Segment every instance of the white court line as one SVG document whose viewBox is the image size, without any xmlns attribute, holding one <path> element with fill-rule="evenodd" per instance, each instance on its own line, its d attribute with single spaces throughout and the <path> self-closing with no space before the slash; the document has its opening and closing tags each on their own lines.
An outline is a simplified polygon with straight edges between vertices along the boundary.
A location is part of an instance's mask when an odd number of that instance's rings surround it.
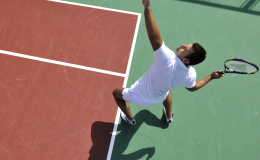
<svg viewBox="0 0 260 160">
<path fill-rule="evenodd" d="M 106 10 L 111 11 L 117 12 L 130 14 L 137 15 L 138 15 L 139 17 L 140 13 L 138 13 L 126 11 L 115 9 L 108 8 L 97 6 L 90 5 L 77 3 L 73 2 L 64 1 L 60 0 L 46 0 L 49 1 L 61 3 L 73 5 L 87 7 L 98 9 Z"/>
<path fill-rule="evenodd" d="M 135 46 L 138 32 L 141 18 L 141 14 L 138 13 L 138 17 L 135 31 L 133 40 L 131 50 L 129 57 L 127 68 L 126 75 L 124 79 L 123 87 L 126 88 L 127 83 L 129 75 L 131 65 L 134 51 Z M 112 133 L 110 145 L 107 157 L 107 160 L 110 160 L 112 155 L 113 148 L 116 134 L 119 120 L 120 116 L 121 109 L 118 107 L 116 118 L 114 125 L 113 131 Z"/>
<path fill-rule="evenodd" d="M 126 74 L 119 73 L 105 70 L 93 68 L 79 65 L 69 63 L 65 62 L 58 61 L 49 59 L 43 58 L 27 55 L 22 54 L 18 53 L 10 52 L 11 51 L 0 50 L 0 53 L 8 55 L 10 55 L 23 58 L 39 61 L 43 62 L 47 62 L 48 63 L 60 65 L 74 68 L 86 70 L 96 72 L 112 75 L 116 76 L 125 77 L 126 77 Z"/>
</svg>

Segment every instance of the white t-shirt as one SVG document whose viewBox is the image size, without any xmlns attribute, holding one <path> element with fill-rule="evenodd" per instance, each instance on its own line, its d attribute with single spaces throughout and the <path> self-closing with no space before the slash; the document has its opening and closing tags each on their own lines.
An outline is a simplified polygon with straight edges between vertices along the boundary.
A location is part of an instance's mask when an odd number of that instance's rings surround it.
<svg viewBox="0 0 260 160">
<path fill-rule="evenodd" d="M 169 90 L 179 86 L 183 85 L 188 88 L 193 88 L 196 83 L 196 70 L 192 67 L 187 68 L 181 60 L 176 56 L 174 52 L 167 47 L 164 43 L 158 50 L 154 51 L 155 59 L 154 63 L 148 71 L 139 79 L 132 85 L 129 91 L 137 93 L 143 101 L 154 104 L 163 102 L 166 98 Z"/>
</svg>

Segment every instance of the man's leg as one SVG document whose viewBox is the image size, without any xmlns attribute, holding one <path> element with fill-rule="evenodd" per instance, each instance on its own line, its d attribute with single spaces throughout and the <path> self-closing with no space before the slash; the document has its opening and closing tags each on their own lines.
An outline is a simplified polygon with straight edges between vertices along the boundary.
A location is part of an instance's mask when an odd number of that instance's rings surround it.
<svg viewBox="0 0 260 160">
<path fill-rule="evenodd" d="M 169 92 L 166 98 L 163 102 L 164 107 L 165 107 L 167 118 L 170 119 L 172 118 L 172 99 L 171 92 L 169 89 Z"/>
<path fill-rule="evenodd" d="M 131 122 L 133 119 L 133 117 L 130 110 L 130 107 L 127 101 L 124 100 L 123 97 L 122 93 L 125 88 L 117 88 L 113 91 L 113 95 L 115 100 L 117 104 L 121 110 Z"/>
</svg>

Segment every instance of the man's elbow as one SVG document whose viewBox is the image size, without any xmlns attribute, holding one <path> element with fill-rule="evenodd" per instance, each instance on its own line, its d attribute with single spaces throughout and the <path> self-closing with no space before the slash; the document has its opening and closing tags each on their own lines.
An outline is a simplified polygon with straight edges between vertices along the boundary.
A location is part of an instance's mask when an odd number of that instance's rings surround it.
<svg viewBox="0 0 260 160">
<path fill-rule="evenodd" d="M 197 90 L 195 87 L 191 88 L 187 88 L 185 87 L 188 91 L 193 92 Z"/>
</svg>

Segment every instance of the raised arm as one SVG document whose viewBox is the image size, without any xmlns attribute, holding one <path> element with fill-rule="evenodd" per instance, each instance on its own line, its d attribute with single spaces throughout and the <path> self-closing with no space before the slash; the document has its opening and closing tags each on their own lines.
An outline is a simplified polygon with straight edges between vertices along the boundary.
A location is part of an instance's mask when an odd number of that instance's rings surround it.
<svg viewBox="0 0 260 160">
<path fill-rule="evenodd" d="M 150 0 L 142 0 L 144 6 L 144 10 L 145 22 L 148 35 L 150 42 L 154 51 L 158 49 L 162 46 L 163 42 L 161 37 L 159 29 L 155 21 L 150 5 Z"/>
<path fill-rule="evenodd" d="M 221 75 L 217 73 L 221 72 L 219 69 L 218 71 L 214 71 L 213 73 L 209 75 L 204 78 L 197 81 L 196 80 L 196 85 L 192 88 L 185 88 L 190 91 L 195 91 L 203 87 L 204 86 L 213 79 L 219 79 L 219 78 L 224 76 L 224 74 Z"/>
</svg>

